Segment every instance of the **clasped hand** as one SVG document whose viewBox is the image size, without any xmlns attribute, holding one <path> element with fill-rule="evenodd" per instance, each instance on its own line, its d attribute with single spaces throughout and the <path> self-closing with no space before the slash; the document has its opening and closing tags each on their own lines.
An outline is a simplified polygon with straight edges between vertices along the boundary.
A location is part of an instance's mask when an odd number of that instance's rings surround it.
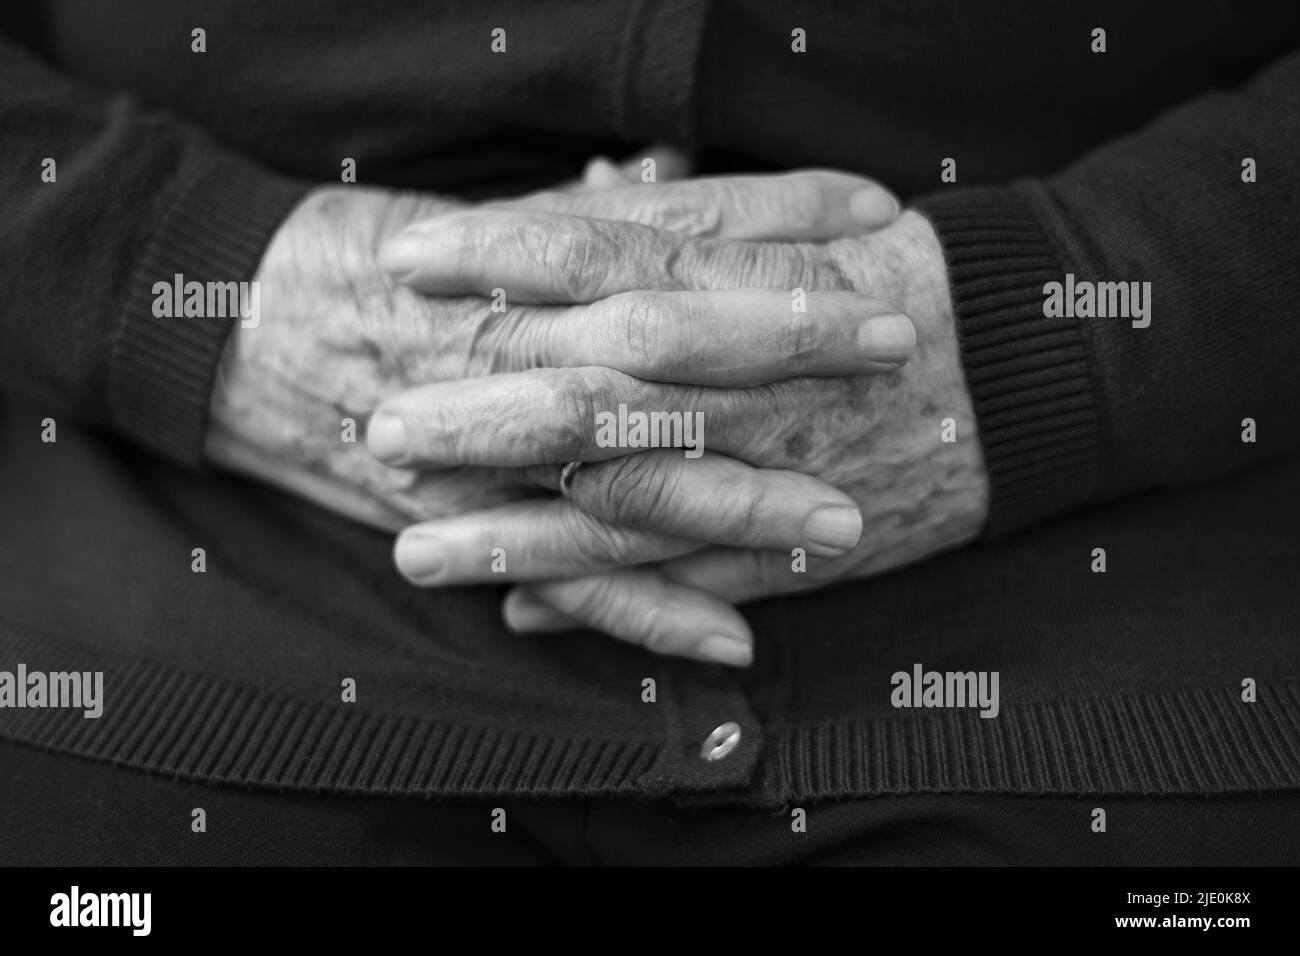
<svg viewBox="0 0 1300 956">
<path fill-rule="evenodd" d="M 394 554 L 400 572 L 421 587 L 514 581 L 503 606 L 506 623 L 525 633 L 588 626 L 659 652 L 743 667 L 752 659 L 753 634 L 735 604 L 887 570 L 972 539 L 987 513 L 987 481 L 961 365 L 942 251 L 929 223 L 869 179 L 825 171 L 631 185 L 608 163 L 584 184 L 475 207 L 436 197 L 354 186 L 314 189 L 276 232 L 259 267 L 262 322 L 231 336 L 214 390 L 206 455 L 221 467 L 258 478 L 346 516 L 398 533 Z M 657 447 L 607 423 L 635 417 L 698 424 L 703 448 Z"/>
<path fill-rule="evenodd" d="M 509 340 L 519 360 L 496 363 L 491 375 L 414 387 L 383 402 L 369 422 L 368 447 L 384 463 L 402 469 L 508 468 L 547 494 L 517 502 L 412 524 L 396 540 L 395 561 L 406 578 L 422 587 L 513 580 L 503 613 L 519 632 L 590 626 L 657 651 L 742 666 L 752 659 L 752 632 L 733 604 L 890 569 L 973 538 L 983 524 L 988 494 L 970 402 L 962 375 L 942 254 L 928 221 L 911 211 L 870 232 L 853 204 L 884 206 L 868 184 L 834 174 L 808 173 L 788 177 L 706 180 L 656 187 L 626 187 L 561 203 L 549 197 L 454 213 L 414 224 L 384 244 L 379 261 L 397 282 L 428 296 L 475 297 L 490 317 L 482 347 Z M 628 414 L 659 422 L 699 420 L 704 452 L 608 441 L 615 415 L 625 437 Z M 561 473 L 570 461 L 569 480 L 558 495 Z M 638 215 L 609 216 L 622 204 Z"/>
</svg>

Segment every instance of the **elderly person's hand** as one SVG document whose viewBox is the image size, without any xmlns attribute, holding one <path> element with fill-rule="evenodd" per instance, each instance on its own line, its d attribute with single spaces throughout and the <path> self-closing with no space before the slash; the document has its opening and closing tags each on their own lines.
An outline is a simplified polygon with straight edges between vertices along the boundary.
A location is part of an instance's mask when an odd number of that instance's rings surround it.
<svg viewBox="0 0 1300 956">
<path fill-rule="evenodd" d="M 506 599 L 506 621 L 522 631 L 586 624 L 660 651 L 734 664 L 748 663 L 753 637 L 731 602 L 811 587 L 900 565 L 974 538 L 987 512 L 988 485 L 959 356 L 943 256 L 929 222 L 912 212 L 875 234 L 825 243 L 755 243 L 693 238 L 649 227 L 562 216 L 478 210 L 423 223 L 387 246 L 383 260 L 414 288 L 441 295 L 483 294 L 500 287 L 515 301 L 570 306 L 591 317 L 586 369 L 552 368 L 410 390 L 384 404 L 372 424 L 371 446 L 383 460 L 406 467 L 521 466 L 538 482 L 554 487 L 563 462 L 586 462 L 569 472 L 568 494 L 419 524 L 404 531 L 395 548 L 399 568 L 417 584 L 438 585 L 505 579 L 530 582 Z M 703 415 L 705 455 L 691 459 L 678 450 L 637 451 L 600 442 L 597 416 L 620 408 Z M 908 366 L 884 375 L 860 349 L 904 330 L 882 316 L 891 310 L 909 316 L 916 329 L 916 352 Z M 603 360 L 607 331 L 618 342 L 638 345 L 618 370 Z M 813 475 L 847 494 L 859 513 L 801 483 Z M 792 290 L 804 290 L 806 312 L 791 311 Z M 516 254 L 522 246 L 544 250 L 532 260 Z"/>
<path fill-rule="evenodd" d="M 365 422 L 378 403 L 410 387 L 551 365 L 581 365 L 591 361 L 635 370 L 670 357 L 645 344 L 597 334 L 592 314 L 566 307 L 520 308 L 512 299 L 430 298 L 393 283 L 375 259 L 383 242 L 412 223 L 466 206 L 445 199 L 355 186 L 317 188 L 306 197 L 273 237 L 254 279 L 260 284 L 260 321 L 232 335 L 214 390 L 206 454 L 216 464 L 264 480 L 342 514 L 393 531 L 415 520 L 452 515 L 536 496 L 539 491 L 517 470 L 456 467 L 442 471 L 404 472 L 382 467 L 364 447 Z M 590 165 L 583 185 L 521 199 L 528 208 L 560 210 L 687 229 L 686 210 L 707 210 L 722 233 L 750 237 L 793 233 L 833 236 L 883 225 L 896 215 L 897 202 L 877 185 L 858 177 L 825 173 L 629 186 L 625 180 L 641 166 L 634 161 L 621 170 L 604 160 Z M 754 350 L 749 361 L 759 375 L 779 367 L 777 356 Z M 519 246 L 517 269 L 537 260 L 542 250 Z M 843 496 L 809 477 L 804 487 L 838 499 Z M 882 359 L 882 368 L 908 357 L 896 344 Z M 701 353 L 700 361 L 721 360 L 726 351 L 722 343 Z M 665 172 L 681 163 L 661 150 L 656 157 Z"/>
</svg>

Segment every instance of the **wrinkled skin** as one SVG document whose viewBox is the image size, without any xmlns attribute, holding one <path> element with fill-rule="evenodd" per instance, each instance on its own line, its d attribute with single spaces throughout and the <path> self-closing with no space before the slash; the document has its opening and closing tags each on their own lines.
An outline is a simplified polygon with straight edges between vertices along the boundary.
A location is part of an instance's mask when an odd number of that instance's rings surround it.
<svg viewBox="0 0 1300 956">
<path fill-rule="evenodd" d="M 261 323 L 236 330 L 225 354 L 212 402 L 207 454 L 216 464 L 257 477 L 353 518 L 391 530 L 413 520 L 461 513 L 538 494 L 533 478 L 513 470 L 452 468 L 421 472 L 384 469 L 365 451 L 361 440 L 367 418 L 381 400 L 411 386 L 551 365 L 576 365 L 597 331 L 617 342 L 616 325 L 596 325 L 587 315 L 563 317 L 572 310 L 512 303 L 503 313 L 478 296 L 425 297 L 395 283 L 376 264 L 380 244 L 412 223 L 467 207 L 440 198 L 353 187 L 320 187 L 309 194 L 273 237 L 255 278 L 261 285 Z M 504 203 L 534 209 L 587 213 L 702 232 L 755 236 L 788 231 L 820 237 L 845 234 L 892 220 L 898 203 L 875 183 L 845 174 L 817 171 L 774 177 L 742 177 L 614 188 L 619 173 L 606 163 L 604 186 L 574 185 Z M 518 261 L 547 263 L 544 251 L 518 242 L 504 251 Z M 851 198 L 868 198 L 866 213 L 850 214 Z M 345 440 L 348 419 L 355 423 L 357 441 Z M 665 169 L 682 163 L 661 152 Z"/>
<path fill-rule="evenodd" d="M 482 298 L 434 299 L 397 285 L 376 266 L 375 253 L 384 239 L 410 222 L 460 208 L 454 202 L 357 187 L 313 190 L 273 237 L 255 277 L 261 284 L 261 320 L 256 327 L 236 329 L 228 346 L 213 398 L 207 455 L 217 463 L 290 488 L 329 508 L 382 528 L 395 529 L 412 520 L 458 513 L 520 498 L 528 486 L 502 469 L 452 469 L 426 475 L 383 467 L 364 445 L 365 421 L 381 400 L 413 385 L 491 373 L 496 359 L 476 346 L 499 317 Z M 356 442 L 340 440 L 348 417 L 355 423 Z"/>
<path fill-rule="evenodd" d="M 896 304 L 916 326 L 916 351 L 909 364 L 891 374 L 828 378 L 801 378 L 745 389 L 705 389 L 648 383 L 603 368 L 564 372 L 556 402 L 542 400 L 557 373 L 539 373 L 522 381 L 504 378 L 479 397 L 429 411 L 424 420 L 435 430 L 475 428 L 473 441 L 428 441 L 428 448 L 453 448 L 457 462 L 489 465 L 517 455 L 520 436 L 532 436 L 527 449 L 539 465 L 581 457 L 611 458 L 591 449 L 592 410 L 627 401 L 631 408 L 707 409 L 709 454 L 723 454 L 760 468 L 793 470 L 821 478 L 853 497 L 862 512 L 863 532 L 855 550 L 841 558 L 809 559 L 806 572 L 794 572 L 790 554 L 711 547 L 648 570 L 644 563 L 681 554 L 681 540 L 661 540 L 668 514 L 681 499 L 687 475 L 679 453 L 655 451 L 590 462 L 579 472 L 572 503 L 552 501 L 464 517 L 487 537 L 452 536 L 453 545 L 477 552 L 489 539 L 515 556 L 508 577 L 536 582 L 521 592 L 552 606 L 514 620 L 520 629 L 543 629 L 577 621 L 666 652 L 686 652 L 713 632 L 727 630 L 736 641 L 749 640 L 744 622 L 682 596 L 681 583 L 735 602 L 894 568 L 975 538 L 988 512 L 988 484 L 960 359 L 943 255 L 932 228 L 922 216 L 907 212 L 892 225 L 864 237 L 813 244 L 684 243 L 665 249 L 653 236 L 613 224 L 566 221 L 454 221 L 429 248 L 473 248 L 477 254 L 472 263 L 436 256 L 439 265 L 414 281 L 417 287 L 459 292 L 484 291 L 494 281 L 491 230 L 502 229 L 501 243 L 530 231 L 547 253 L 538 267 L 500 279 L 535 301 L 588 300 L 642 289 L 751 287 L 854 290 Z M 449 525 L 433 523 L 410 531 L 447 540 Z M 563 285 L 550 279 L 546 263 L 566 262 Z M 589 577 L 563 582 L 545 582 L 559 568 Z M 597 570 L 634 563 L 641 569 L 596 575 Z M 729 495 L 715 490 L 716 511 L 726 510 Z M 953 442 L 942 441 L 945 419 L 952 419 Z M 601 519 L 580 521 L 578 507 Z"/>
</svg>

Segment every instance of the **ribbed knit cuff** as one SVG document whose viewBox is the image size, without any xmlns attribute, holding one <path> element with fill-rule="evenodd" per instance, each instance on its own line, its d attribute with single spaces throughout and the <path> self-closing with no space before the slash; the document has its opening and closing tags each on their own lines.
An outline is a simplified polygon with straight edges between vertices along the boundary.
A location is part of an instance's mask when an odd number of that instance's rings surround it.
<svg viewBox="0 0 1300 956">
<path fill-rule="evenodd" d="M 1066 270 L 1043 227 L 1022 198 L 1012 189 L 977 188 L 932 194 L 913 204 L 935 227 L 947 262 L 965 375 L 972 398 L 991 487 L 990 512 L 985 534 L 997 538 L 1093 498 L 1102 482 L 1102 443 L 1090 360 L 1080 319 L 1044 317 L 1044 284 L 1062 280 Z"/>
<path fill-rule="evenodd" d="M 150 241 L 135 270 L 110 352 L 107 417 L 114 428 L 165 458 L 192 467 L 201 460 L 210 398 L 222 350 L 237 317 L 159 317 L 154 314 L 155 282 L 171 284 L 179 273 L 185 282 L 240 282 L 252 279 L 271 236 L 308 187 L 307 183 L 286 179 L 226 155 L 216 155 L 202 165 L 183 186 Z"/>
</svg>

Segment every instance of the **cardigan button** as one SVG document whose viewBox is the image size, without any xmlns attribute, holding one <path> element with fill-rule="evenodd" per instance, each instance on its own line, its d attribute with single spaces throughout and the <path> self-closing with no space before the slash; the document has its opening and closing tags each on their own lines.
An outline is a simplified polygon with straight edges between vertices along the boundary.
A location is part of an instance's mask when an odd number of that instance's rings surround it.
<svg viewBox="0 0 1300 956">
<path fill-rule="evenodd" d="M 713 762 L 723 759 L 733 751 L 739 743 L 741 738 L 741 726 L 734 722 L 727 722 L 717 727 L 705 740 L 701 749 L 701 756 L 707 761 Z"/>
</svg>

